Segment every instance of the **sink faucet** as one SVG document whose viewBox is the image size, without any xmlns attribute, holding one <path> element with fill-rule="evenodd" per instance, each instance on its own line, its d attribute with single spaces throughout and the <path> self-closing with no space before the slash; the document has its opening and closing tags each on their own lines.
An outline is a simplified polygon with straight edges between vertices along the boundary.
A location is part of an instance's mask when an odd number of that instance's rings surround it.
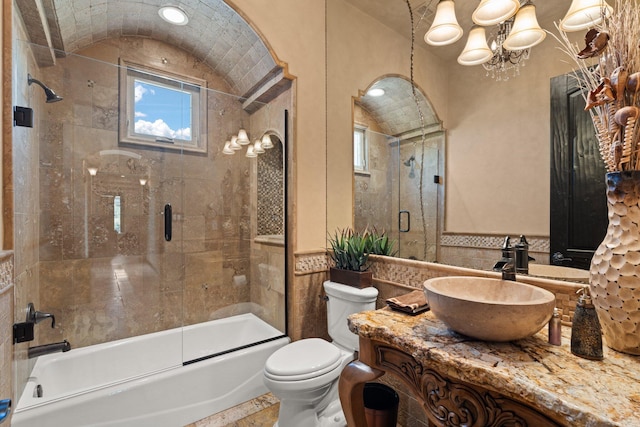
<svg viewBox="0 0 640 427">
<path fill-rule="evenodd" d="M 39 356 L 57 352 L 66 352 L 71 350 L 71 344 L 66 340 L 58 343 L 52 343 L 28 348 L 28 358 L 34 358 Z"/>
<path fill-rule="evenodd" d="M 502 276 L 502 280 L 507 280 L 516 281 L 516 267 L 515 258 L 510 258 L 503 266 L 501 269 Z"/>
<path fill-rule="evenodd" d="M 510 237 L 506 235 L 502 248 L 502 258 L 494 265 L 493 270 L 496 271 L 500 271 L 502 274 L 502 280 L 509 280 L 516 281 L 516 249 L 510 245 Z"/>
</svg>

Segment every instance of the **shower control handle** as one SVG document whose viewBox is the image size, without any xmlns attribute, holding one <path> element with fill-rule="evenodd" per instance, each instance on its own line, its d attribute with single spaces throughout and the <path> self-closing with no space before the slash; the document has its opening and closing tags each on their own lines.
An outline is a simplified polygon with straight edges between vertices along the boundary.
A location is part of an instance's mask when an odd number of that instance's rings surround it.
<svg viewBox="0 0 640 427">
<path fill-rule="evenodd" d="M 171 204 L 167 203 L 164 208 L 164 232 L 165 240 L 167 241 L 171 241 L 172 237 L 172 209 Z"/>
<path fill-rule="evenodd" d="M 400 210 L 398 216 L 398 228 L 400 232 L 409 232 L 410 230 L 410 212 L 407 210 Z M 402 228 L 402 218 L 403 214 L 406 214 L 407 224 L 405 229 Z"/>
</svg>

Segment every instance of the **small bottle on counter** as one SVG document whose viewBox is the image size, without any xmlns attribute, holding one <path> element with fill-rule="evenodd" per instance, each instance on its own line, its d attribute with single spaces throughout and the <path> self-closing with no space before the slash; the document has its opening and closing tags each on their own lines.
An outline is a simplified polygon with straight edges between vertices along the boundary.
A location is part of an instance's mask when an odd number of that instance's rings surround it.
<svg viewBox="0 0 640 427">
<path fill-rule="evenodd" d="M 561 344 L 561 320 L 558 309 L 554 308 L 552 317 L 549 322 L 548 327 L 548 338 L 550 344 L 560 346 Z"/>
</svg>

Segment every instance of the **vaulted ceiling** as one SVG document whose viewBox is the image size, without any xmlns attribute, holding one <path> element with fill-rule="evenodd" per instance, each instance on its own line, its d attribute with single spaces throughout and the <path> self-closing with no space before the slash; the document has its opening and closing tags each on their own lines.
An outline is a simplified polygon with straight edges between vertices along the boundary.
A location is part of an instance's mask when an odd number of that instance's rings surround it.
<svg viewBox="0 0 640 427">
<path fill-rule="evenodd" d="M 80 50 L 98 41 L 112 37 L 129 36 L 146 37 L 169 43 L 181 48 L 199 58 L 225 79 L 237 95 L 249 97 L 259 88 L 282 72 L 282 68 L 254 29 L 235 11 L 222 0 L 174 0 L 170 3 L 184 10 L 189 18 L 188 24 L 183 26 L 170 25 L 160 17 L 158 11 L 166 2 L 158 0 L 22 0 L 17 2 L 32 43 L 50 47 L 53 53 L 51 57 L 39 60 L 54 63 L 55 57 Z"/>
</svg>

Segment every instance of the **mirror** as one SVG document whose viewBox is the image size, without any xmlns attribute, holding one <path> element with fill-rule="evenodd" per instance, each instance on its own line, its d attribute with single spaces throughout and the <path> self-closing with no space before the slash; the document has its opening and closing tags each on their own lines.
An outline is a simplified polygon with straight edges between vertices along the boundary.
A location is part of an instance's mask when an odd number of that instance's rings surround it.
<svg viewBox="0 0 640 427">
<path fill-rule="evenodd" d="M 482 66 L 464 67 L 455 61 L 466 41 L 473 4 L 456 3 L 456 13 L 466 35 L 450 47 L 438 48 L 426 45 L 422 38 L 432 20 L 432 14 L 424 4 L 411 1 L 416 25 L 413 65 L 411 59 L 411 23 L 406 2 L 344 0 L 327 4 L 327 105 L 331 106 L 327 113 L 327 230 L 353 225 L 357 222 L 357 178 L 354 184 L 352 141 L 356 108 L 349 98 L 357 98 L 383 76 L 410 76 L 413 70 L 414 80 L 437 113 L 443 128 L 442 200 L 442 232 L 439 238 L 436 258 L 438 262 L 482 269 L 491 268 L 500 255 L 500 247 L 505 236 L 527 235 L 532 255 L 539 262 L 547 263 L 549 255 L 550 107 L 550 78 L 570 72 L 571 68 L 552 36 L 531 50 L 530 57 L 517 75 L 498 82 Z M 569 6 L 570 0 L 536 3 L 537 20 L 544 29 L 555 32 L 553 21 L 561 19 Z M 411 170 L 402 164 L 411 158 L 411 154 L 398 154 L 397 169 L 404 168 L 407 178 Z M 575 40 L 582 42 L 583 34 L 575 34 Z"/>
</svg>

